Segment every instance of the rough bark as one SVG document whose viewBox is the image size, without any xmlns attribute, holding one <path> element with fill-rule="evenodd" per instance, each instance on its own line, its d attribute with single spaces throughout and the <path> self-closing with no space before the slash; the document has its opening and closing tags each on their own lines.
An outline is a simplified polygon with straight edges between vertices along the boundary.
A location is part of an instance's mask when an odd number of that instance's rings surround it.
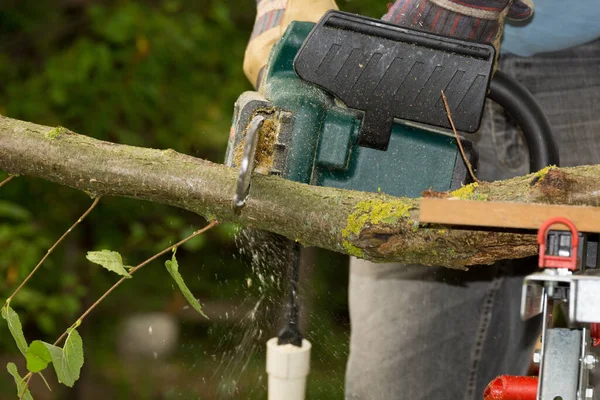
<svg viewBox="0 0 600 400">
<path fill-rule="evenodd" d="M 396 261 L 462 268 L 469 265 L 492 263 L 496 260 L 529 256 L 536 253 L 534 234 L 455 229 L 440 226 L 420 226 L 418 222 L 418 199 L 397 198 L 381 194 L 357 192 L 300 184 L 275 177 L 257 175 L 253 177 L 249 200 L 239 215 L 233 212 L 232 199 L 237 170 L 169 150 L 156 150 L 115 144 L 80 135 L 61 127 L 53 128 L 0 116 L 0 168 L 10 173 L 41 178 L 87 192 L 92 196 L 122 196 L 167 204 L 195 212 L 208 218 L 229 221 L 277 233 L 310 246 L 317 246 L 381 262 Z M 587 205 L 600 206 L 600 165 L 545 170 L 535 174 L 504 181 L 471 185 L 448 194 L 426 193 L 431 196 L 449 196 L 486 201 L 508 201 Z"/>
</svg>

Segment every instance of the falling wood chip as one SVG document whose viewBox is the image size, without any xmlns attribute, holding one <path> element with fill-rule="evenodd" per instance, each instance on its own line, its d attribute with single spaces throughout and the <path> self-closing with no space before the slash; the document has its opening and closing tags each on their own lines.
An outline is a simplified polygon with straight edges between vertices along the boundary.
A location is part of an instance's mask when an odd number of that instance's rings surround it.
<svg viewBox="0 0 600 400">
<path fill-rule="evenodd" d="M 537 230 L 544 222 L 553 217 L 565 217 L 571 220 L 580 231 L 591 233 L 600 232 L 600 207 L 570 206 L 554 205 L 493 202 L 465 200 L 439 199 L 423 198 L 420 203 L 420 213 L 419 222 L 424 223 L 432 223 L 450 225 L 460 225 L 505 228 L 530 229 Z"/>
</svg>

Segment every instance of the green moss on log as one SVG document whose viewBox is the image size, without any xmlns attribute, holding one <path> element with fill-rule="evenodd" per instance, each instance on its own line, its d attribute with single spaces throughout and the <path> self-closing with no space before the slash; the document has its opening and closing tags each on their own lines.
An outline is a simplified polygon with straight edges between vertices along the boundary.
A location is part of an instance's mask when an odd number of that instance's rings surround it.
<svg viewBox="0 0 600 400">
<path fill-rule="evenodd" d="M 466 185 L 461 187 L 461 188 L 451 192 L 450 196 L 456 198 L 464 200 L 477 200 L 484 201 L 488 199 L 488 195 L 486 194 L 478 193 L 478 189 L 480 186 L 477 182 Z"/>
<path fill-rule="evenodd" d="M 58 126 L 50 130 L 46 133 L 46 138 L 50 140 L 54 140 L 60 137 L 61 134 L 63 129 L 61 126 Z"/>
<path fill-rule="evenodd" d="M 554 165 L 551 165 L 540 170 L 533 174 L 534 178 L 537 178 L 536 181 L 540 181 L 543 180 L 550 170 L 555 169 L 558 167 Z"/>
<path fill-rule="evenodd" d="M 343 238 L 348 238 L 352 236 L 358 236 L 363 229 L 369 225 L 387 224 L 390 225 L 396 224 L 399 220 L 410 216 L 409 211 L 416 207 L 411 203 L 400 200 L 387 201 L 376 199 L 371 199 L 358 202 L 354 208 L 354 211 L 348 216 L 346 228 L 343 229 L 342 234 Z"/>
</svg>

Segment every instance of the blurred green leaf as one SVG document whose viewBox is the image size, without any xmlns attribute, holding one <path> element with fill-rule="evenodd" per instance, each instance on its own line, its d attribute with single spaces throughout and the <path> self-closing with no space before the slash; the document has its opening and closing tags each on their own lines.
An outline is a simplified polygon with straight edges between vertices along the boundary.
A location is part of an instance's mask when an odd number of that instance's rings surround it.
<svg viewBox="0 0 600 400">
<path fill-rule="evenodd" d="M 127 2 L 120 8 L 117 11 L 110 14 L 101 13 L 97 13 L 92 17 L 96 17 L 96 27 L 97 31 L 110 41 L 116 44 L 122 44 L 127 41 L 132 39 L 135 32 L 136 22 L 139 18 L 139 9 L 137 5 L 131 2 Z"/>
<path fill-rule="evenodd" d="M 23 333 L 22 326 L 18 315 L 9 305 L 5 305 L 2 309 L 1 314 L 3 319 L 7 320 L 8 327 L 19 349 L 24 356 L 28 350 L 28 345 Z"/>
<path fill-rule="evenodd" d="M 195 237 L 184 243 L 182 247 L 189 251 L 193 252 L 198 251 L 204 247 L 207 242 L 207 238 L 203 235 Z M 188 227 L 181 232 L 179 241 L 189 236 L 195 232 L 195 229 L 192 227 Z"/>
<path fill-rule="evenodd" d="M 112 251 L 108 250 L 103 250 L 101 251 L 89 251 L 86 256 L 87 259 L 92 262 L 100 265 L 106 269 L 124 277 L 131 278 L 131 276 L 126 268 L 131 268 L 124 265 L 121 255 L 117 252 Z"/>
<path fill-rule="evenodd" d="M 7 365 L 7 370 L 9 374 L 13 376 L 15 383 L 17 387 L 17 396 L 20 396 L 23 392 L 25 388 L 25 382 L 23 378 L 19 375 L 18 370 L 15 364 L 10 361 Z M 22 398 L 24 400 L 33 400 L 33 398 L 29 390 L 30 389 L 26 389 L 24 394 Z"/>
<path fill-rule="evenodd" d="M 84 363 L 83 345 L 82 340 L 78 332 L 74 329 L 70 329 L 63 349 L 47 343 L 43 343 L 48 350 L 59 382 L 69 387 L 73 387 L 74 383 L 79 379 L 81 369 Z"/>
<path fill-rule="evenodd" d="M 203 316 L 208 319 L 205 313 L 203 312 L 202 307 L 197 299 L 193 295 L 185 283 L 183 279 L 178 270 L 179 266 L 175 256 L 176 250 L 174 248 L 172 259 L 165 262 L 166 269 L 174 280 L 182 293 L 191 306 L 199 313 Z"/>
<path fill-rule="evenodd" d="M 36 322 L 40 329 L 43 333 L 48 334 L 55 333 L 57 329 L 55 321 L 49 313 L 42 313 L 36 316 Z"/>
<path fill-rule="evenodd" d="M 223 223 L 219 225 L 218 225 L 215 230 L 220 237 L 225 240 L 230 240 L 234 238 L 237 233 L 239 233 L 240 229 L 240 225 L 232 223 Z"/>
<path fill-rule="evenodd" d="M 49 352 L 45 344 L 41 341 L 35 339 L 30 345 L 25 355 L 26 356 L 27 368 L 29 372 L 36 373 L 41 371 L 45 369 L 52 360 Z"/>
<path fill-rule="evenodd" d="M 164 0 L 162 4 L 164 9 L 169 12 L 174 13 L 180 10 L 181 6 L 181 2 L 178 0 Z"/>
<path fill-rule="evenodd" d="M 11 202 L 5 201 L 0 200 L 0 217 L 9 218 L 22 221 L 29 220 L 31 217 L 31 213 L 25 208 L 17 204 Z"/>
<path fill-rule="evenodd" d="M 18 296 L 17 295 L 11 302 L 11 304 L 19 306 L 23 306 L 27 305 L 31 311 L 36 311 L 41 308 L 48 304 L 49 299 L 41 293 L 27 286 L 20 289 Z"/>
</svg>

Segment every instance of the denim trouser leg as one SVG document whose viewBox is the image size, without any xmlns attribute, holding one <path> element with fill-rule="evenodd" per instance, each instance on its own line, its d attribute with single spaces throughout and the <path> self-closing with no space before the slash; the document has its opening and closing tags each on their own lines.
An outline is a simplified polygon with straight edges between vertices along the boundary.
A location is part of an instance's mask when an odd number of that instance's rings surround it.
<svg viewBox="0 0 600 400">
<path fill-rule="evenodd" d="M 524 323 L 519 316 L 522 278 L 535 266 L 535 260 L 499 263 L 494 266 L 474 267 L 468 272 L 394 264 L 381 265 L 353 259 L 350 268 L 350 309 L 352 329 L 350 352 L 346 377 L 346 398 L 358 400 L 422 400 L 480 400 L 486 384 L 498 374 L 523 374 L 527 369 L 540 324 L 539 319 Z M 518 79 L 533 92 L 553 123 L 563 166 L 600 163 L 600 40 L 566 51 L 528 58 L 502 57 L 501 69 Z M 485 180 L 503 179 L 528 173 L 527 151 L 521 134 L 498 107 L 488 104 L 477 146 L 480 153 L 479 177 Z"/>
<path fill-rule="evenodd" d="M 487 383 L 500 373 L 522 374 L 526 372 L 539 324 L 539 319 L 526 324 L 519 321 L 520 292 L 524 274 L 532 268 L 523 268 L 519 274 L 504 264 L 491 267 L 477 267 L 468 272 L 414 265 L 375 265 L 355 258 L 351 263 L 350 299 L 352 331 L 350 357 L 347 373 L 347 399 L 408 399 L 412 400 L 431 399 L 479 399 Z M 528 260 L 531 267 L 536 261 Z"/>
</svg>

